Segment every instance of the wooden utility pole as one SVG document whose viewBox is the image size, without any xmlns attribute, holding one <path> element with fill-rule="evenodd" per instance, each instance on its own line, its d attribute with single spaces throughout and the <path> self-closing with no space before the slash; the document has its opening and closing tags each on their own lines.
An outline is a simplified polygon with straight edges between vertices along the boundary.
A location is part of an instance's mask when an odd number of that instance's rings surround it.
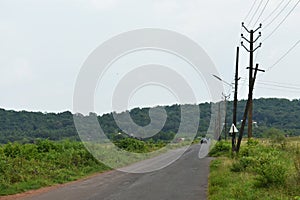
<svg viewBox="0 0 300 200">
<path fill-rule="evenodd" d="M 253 77 L 253 65 L 254 61 L 253 58 L 254 53 L 257 49 L 261 47 L 261 43 L 255 48 L 254 49 L 254 44 L 261 36 L 261 32 L 259 32 L 258 38 L 254 39 L 254 33 L 258 31 L 258 30 L 262 28 L 262 27 L 261 23 L 260 25 L 257 29 L 253 30 L 248 30 L 247 27 L 245 27 L 244 23 L 242 23 L 242 27 L 250 34 L 250 39 L 245 38 L 243 34 L 241 34 L 242 38 L 249 43 L 250 47 L 250 49 L 244 46 L 243 42 L 241 42 L 242 46 L 250 53 L 249 70 L 249 92 L 251 89 L 251 85 Z M 252 136 L 252 122 L 253 104 L 253 100 L 252 97 L 249 101 L 248 116 L 248 138 L 251 138 Z"/>
<path fill-rule="evenodd" d="M 238 90 L 238 83 L 239 79 L 238 75 L 239 65 L 239 47 L 237 47 L 236 58 L 235 76 L 235 89 L 234 94 L 233 111 L 233 123 L 236 127 L 237 123 L 237 106 L 238 98 L 237 100 Z M 232 152 L 234 152 L 236 148 L 236 134 L 233 130 L 232 137 Z"/>
<path fill-rule="evenodd" d="M 258 69 L 259 64 L 256 64 L 256 67 L 254 71 L 254 75 L 251 82 L 250 86 L 250 90 L 248 94 L 248 98 L 246 106 L 243 117 L 243 119 L 241 127 L 239 131 L 239 135 L 237 145 L 236 152 L 239 152 L 240 147 L 244 131 L 245 123 L 246 123 L 247 115 L 249 111 L 250 105 L 251 100 L 253 96 L 253 92 L 255 80 L 256 79 L 257 71 L 259 71 L 266 72 L 263 70 Z"/>
</svg>

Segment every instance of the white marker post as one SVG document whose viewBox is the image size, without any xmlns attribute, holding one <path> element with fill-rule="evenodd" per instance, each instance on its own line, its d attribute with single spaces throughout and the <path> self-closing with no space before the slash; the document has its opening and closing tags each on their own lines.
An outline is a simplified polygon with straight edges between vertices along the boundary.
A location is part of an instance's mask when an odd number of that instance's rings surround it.
<svg viewBox="0 0 300 200">
<path fill-rule="evenodd" d="M 235 125 L 233 123 L 229 131 L 229 132 L 232 136 L 233 133 L 238 133 L 239 132 Z"/>
</svg>

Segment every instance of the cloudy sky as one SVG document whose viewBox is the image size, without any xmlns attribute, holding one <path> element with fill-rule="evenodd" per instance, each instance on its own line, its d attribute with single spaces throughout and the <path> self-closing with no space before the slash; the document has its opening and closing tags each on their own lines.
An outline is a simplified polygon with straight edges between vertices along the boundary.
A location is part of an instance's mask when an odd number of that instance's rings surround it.
<svg viewBox="0 0 300 200">
<path fill-rule="evenodd" d="M 300 16 L 300 5 L 298 0 L 209 0 L 191 0 L 187 1 L 173 0 L 73 0 L 46 0 L 42 1 L 34 0 L 0 0 L 0 88 L 1 92 L 0 107 L 5 109 L 59 112 L 73 109 L 73 93 L 77 77 L 83 64 L 93 50 L 112 37 L 127 31 L 143 28 L 156 28 L 172 30 L 187 36 L 196 42 L 203 48 L 213 61 L 223 80 L 231 83 L 234 75 L 235 55 L 235 48 L 240 43 L 241 22 L 245 21 L 247 26 L 253 28 L 260 22 L 267 26 L 261 30 L 263 45 L 257 52 L 256 59 L 263 69 L 267 69 L 266 73 L 259 75 L 255 91 L 255 97 L 280 97 L 292 99 L 299 99 L 300 93 L 300 82 L 298 77 L 300 73 L 298 57 L 300 53 L 300 46 L 295 45 L 300 38 L 300 28 L 298 20 Z M 138 92 L 131 102 L 131 106 L 148 106 L 152 104 L 165 104 L 177 102 L 165 91 L 153 87 Z M 240 77 L 241 75 L 239 98 L 246 98 L 247 92 L 247 77 L 248 55 L 241 47 Z M 109 89 L 104 90 L 98 89 L 94 98 L 105 98 Z M 101 113 L 110 111 L 110 107 L 106 105 L 99 105 L 97 112 Z M 272 65 L 293 46 L 295 47 L 277 65 Z M 123 61 L 122 65 L 135 60 L 143 61 L 137 54 L 135 58 L 128 58 L 127 62 Z M 152 57 L 158 60 L 163 60 L 162 55 L 158 56 L 153 53 Z M 206 101 L 206 98 L 198 95 L 197 102 Z M 178 64 L 175 58 L 170 58 L 170 63 Z M 229 93 L 230 89 L 224 85 L 225 91 Z M 108 77 L 107 80 L 116 81 Z"/>
</svg>

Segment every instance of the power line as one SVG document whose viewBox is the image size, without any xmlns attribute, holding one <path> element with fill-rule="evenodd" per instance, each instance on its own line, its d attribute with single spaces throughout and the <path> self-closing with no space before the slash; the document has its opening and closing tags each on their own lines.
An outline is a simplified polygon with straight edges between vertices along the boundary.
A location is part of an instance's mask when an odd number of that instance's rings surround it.
<svg viewBox="0 0 300 200">
<path fill-rule="evenodd" d="M 283 85 L 295 86 L 299 86 L 300 88 L 300 84 L 289 83 L 285 83 L 274 81 L 266 81 L 258 80 L 258 82 L 271 83 Z"/>
<path fill-rule="evenodd" d="M 249 11 L 244 19 L 244 21 L 246 21 L 250 15 L 250 14 L 252 11 L 254 7 L 257 2 L 257 0 L 255 0 L 251 7 Z"/>
<path fill-rule="evenodd" d="M 258 82 L 256 83 L 259 84 L 263 85 L 276 87 L 283 88 L 287 89 L 300 90 L 300 87 L 296 87 L 286 86 L 279 85 L 266 83 Z"/>
<path fill-rule="evenodd" d="M 254 18 L 257 13 L 263 2 L 263 0 L 261 0 L 257 8 L 251 18 L 248 24 L 249 26 L 251 24 Z"/>
<path fill-rule="evenodd" d="M 300 92 L 300 85 L 299 85 L 284 83 L 269 81 L 265 81 L 257 80 L 257 84 L 269 86 L 280 88 L 290 89 L 295 90 L 299 90 Z M 243 80 L 247 80 L 246 78 L 242 78 Z"/>
<path fill-rule="evenodd" d="M 267 0 L 267 1 L 262 10 L 254 24 L 254 26 L 257 24 L 259 20 L 262 16 L 270 0 Z"/>
<path fill-rule="evenodd" d="M 268 24 L 264 26 L 263 30 L 270 26 L 280 15 L 287 7 L 291 2 L 293 0 L 289 0 L 287 3 L 286 5 L 285 3 L 285 5 L 277 14 Z"/>
<path fill-rule="evenodd" d="M 265 22 L 277 11 L 285 0 L 282 0 L 272 12 L 261 22 L 263 23 Z"/>
<path fill-rule="evenodd" d="M 289 16 L 295 9 L 300 2 L 300 0 L 298 0 L 296 4 L 294 6 L 285 17 L 278 25 L 264 40 L 262 41 L 265 41 L 272 36 L 277 29 L 282 25 Z"/>
<path fill-rule="evenodd" d="M 282 56 L 273 64 L 266 70 L 269 71 L 273 68 L 285 58 L 293 49 L 297 47 L 297 46 L 300 42 L 300 40 L 299 40 L 284 54 L 282 55 L 284 56 Z"/>
<path fill-rule="evenodd" d="M 295 90 L 292 90 L 280 89 L 267 87 L 257 86 L 254 88 L 257 88 L 271 90 L 283 92 L 296 93 L 300 93 L 300 89 L 299 91 Z"/>
</svg>

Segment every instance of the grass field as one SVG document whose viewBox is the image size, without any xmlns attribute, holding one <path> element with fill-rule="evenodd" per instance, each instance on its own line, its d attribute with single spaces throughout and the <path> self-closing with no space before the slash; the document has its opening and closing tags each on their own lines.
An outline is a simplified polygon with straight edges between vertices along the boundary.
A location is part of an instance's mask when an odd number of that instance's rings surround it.
<svg viewBox="0 0 300 200">
<path fill-rule="evenodd" d="M 18 193 L 33 189 L 35 189 L 56 184 L 63 183 L 75 180 L 93 173 L 109 170 L 110 168 L 102 164 L 93 157 L 84 147 L 82 143 L 66 141 L 57 142 L 53 142 L 46 140 L 39 141 L 35 144 L 17 144 L 19 143 L 8 144 L 0 146 L 0 195 L 6 195 Z"/>
<path fill-rule="evenodd" d="M 216 145 L 214 149 L 210 152 L 212 156 L 219 156 L 211 162 L 210 169 L 211 170 L 209 180 L 209 200 L 230 199 L 239 199 L 248 200 L 252 199 L 273 200 L 288 200 L 292 199 L 296 200 L 300 200 L 300 137 L 291 138 L 278 140 L 274 139 L 262 140 L 249 140 L 249 142 L 244 142 L 238 155 L 233 156 L 230 151 L 231 147 L 230 142 L 222 142 Z"/>
<path fill-rule="evenodd" d="M 121 143 L 123 150 L 114 148 L 112 144 L 104 144 L 88 143 L 84 144 L 80 142 L 66 140 L 57 142 L 46 140 L 39 140 L 34 144 L 27 144 L 11 143 L 0 146 L 0 196 L 14 194 L 47 186 L 64 183 L 79 179 L 95 173 L 103 172 L 114 168 L 118 168 L 158 155 L 167 151 L 189 145 L 191 142 L 187 141 L 179 143 L 172 143 L 166 148 L 161 148 L 166 145 L 163 143 L 148 143 L 135 140 L 130 140 L 126 139 Z M 85 148 L 87 147 L 93 151 L 93 155 Z M 104 164 L 99 161 L 106 161 Z M 136 153 L 128 154 L 132 151 Z"/>
</svg>

